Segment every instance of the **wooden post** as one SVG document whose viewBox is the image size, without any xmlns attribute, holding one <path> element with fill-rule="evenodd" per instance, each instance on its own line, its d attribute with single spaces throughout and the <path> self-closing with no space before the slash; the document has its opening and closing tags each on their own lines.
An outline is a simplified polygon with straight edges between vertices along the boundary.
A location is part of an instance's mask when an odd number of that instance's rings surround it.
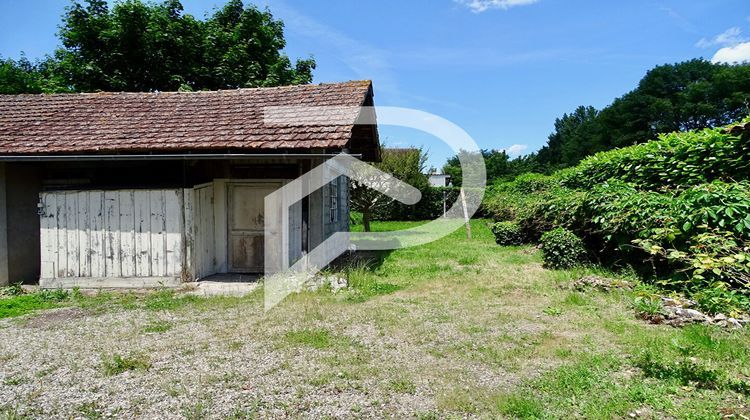
<svg viewBox="0 0 750 420">
<path fill-rule="evenodd" d="M 471 240 L 471 230 L 469 217 L 467 209 L 467 206 L 465 193 L 463 187 L 461 187 L 460 190 L 460 196 L 462 204 L 463 211 L 465 222 L 467 234 L 467 239 Z"/>
</svg>

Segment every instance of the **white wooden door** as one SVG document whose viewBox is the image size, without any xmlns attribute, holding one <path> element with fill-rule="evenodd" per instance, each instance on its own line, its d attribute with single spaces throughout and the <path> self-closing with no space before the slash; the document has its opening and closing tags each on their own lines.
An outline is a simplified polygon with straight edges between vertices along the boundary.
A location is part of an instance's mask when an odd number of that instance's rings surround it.
<svg viewBox="0 0 750 420">
<path fill-rule="evenodd" d="M 229 183 L 228 188 L 228 263 L 230 272 L 255 273 L 263 272 L 264 268 L 264 197 L 279 188 L 282 183 Z"/>
<path fill-rule="evenodd" d="M 184 230 L 182 190 L 112 190 L 108 191 L 84 191 L 44 192 L 40 194 L 41 278 L 86 277 L 94 278 L 115 277 L 181 277 L 183 268 L 183 246 Z"/>
</svg>

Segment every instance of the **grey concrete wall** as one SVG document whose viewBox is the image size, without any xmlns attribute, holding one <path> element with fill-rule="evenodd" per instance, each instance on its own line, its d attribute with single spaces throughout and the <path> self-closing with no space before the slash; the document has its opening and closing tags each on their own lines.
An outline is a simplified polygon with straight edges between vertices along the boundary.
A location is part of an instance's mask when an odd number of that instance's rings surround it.
<svg viewBox="0 0 750 420">
<path fill-rule="evenodd" d="M 36 166 L 25 164 L 6 164 L 5 177 L 7 236 L 7 262 L 8 275 L 10 282 L 37 283 L 40 273 L 40 224 L 37 205 L 41 188 L 41 172 Z"/>
<path fill-rule="evenodd" d="M 4 286 L 9 284 L 10 280 L 8 268 L 7 218 L 6 213 L 7 208 L 6 189 L 6 164 L 0 162 L 0 286 Z"/>
</svg>

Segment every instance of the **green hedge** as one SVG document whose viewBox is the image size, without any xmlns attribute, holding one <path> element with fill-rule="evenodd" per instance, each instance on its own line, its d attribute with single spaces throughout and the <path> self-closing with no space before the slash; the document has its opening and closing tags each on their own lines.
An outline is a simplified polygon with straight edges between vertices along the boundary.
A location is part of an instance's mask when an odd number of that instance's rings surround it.
<svg viewBox="0 0 750 420">
<path fill-rule="evenodd" d="M 509 246 L 524 244 L 525 238 L 521 228 L 517 223 L 508 221 L 501 221 L 492 225 L 491 229 L 498 245 Z"/>
<path fill-rule="evenodd" d="M 430 220 L 435 219 L 443 215 L 443 193 L 447 198 L 447 203 L 448 209 L 456 201 L 459 195 L 459 189 L 452 187 L 429 187 L 421 191 L 422 197 L 420 201 L 414 205 L 406 205 L 402 203 L 394 201 L 376 211 L 373 215 L 373 220 L 390 221 L 411 221 Z"/>
<path fill-rule="evenodd" d="M 513 181 L 491 186 L 485 207 L 493 219 L 518 225 L 526 241 L 551 240 L 545 232 L 556 231 L 556 237 L 563 237 L 560 228 L 578 236 L 590 255 L 600 263 L 635 268 L 648 278 L 655 278 L 662 286 L 687 292 L 711 311 L 721 307 L 725 311 L 750 310 L 750 168 L 747 134 L 742 134 L 735 128 L 731 134 L 728 128 L 671 134 L 649 143 L 594 155 L 575 167 L 548 175 L 524 175 Z M 549 266 L 559 267 L 565 265 L 549 262 Z"/>
<path fill-rule="evenodd" d="M 727 128 L 716 128 L 692 132 L 683 132 L 664 135 L 658 140 L 652 141 L 634 146 L 598 153 L 583 160 L 578 166 L 559 172 L 563 185 L 572 188 L 589 189 L 610 179 L 616 179 L 637 184 L 640 189 L 682 188 L 688 186 L 701 184 L 715 180 L 731 181 L 750 178 L 750 136 L 735 130 L 732 135 Z"/>
<path fill-rule="evenodd" d="M 582 239 L 572 232 L 562 227 L 558 227 L 543 234 L 540 239 L 544 265 L 546 267 L 554 269 L 565 269 L 577 266 L 586 261 L 586 250 Z"/>
</svg>

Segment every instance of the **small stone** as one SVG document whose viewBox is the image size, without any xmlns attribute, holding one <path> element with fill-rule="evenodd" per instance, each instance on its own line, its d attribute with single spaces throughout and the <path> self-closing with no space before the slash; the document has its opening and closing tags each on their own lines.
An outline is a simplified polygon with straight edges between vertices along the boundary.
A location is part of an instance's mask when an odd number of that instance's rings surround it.
<svg viewBox="0 0 750 420">
<path fill-rule="evenodd" d="M 666 297 L 662 297 L 661 299 L 662 303 L 664 306 L 673 307 L 680 307 L 682 306 L 681 302 L 675 299 Z"/>
<path fill-rule="evenodd" d="M 348 280 L 345 278 L 334 276 L 332 276 L 328 278 L 328 282 L 333 293 L 334 292 L 335 293 L 342 289 L 348 287 Z"/>
<path fill-rule="evenodd" d="M 689 321 L 700 322 L 704 322 L 709 318 L 705 314 L 693 309 L 682 308 L 677 310 L 677 315 Z"/>
<path fill-rule="evenodd" d="M 664 313 L 665 311 L 666 318 L 671 319 L 678 318 L 679 316 L 678 312 L 679 308 L 672 306 L 665 306 L 664 309 Z"/>
<path fill-rule="evenodd" d="M 727 321 L 728 325 L 734 328 L 742 328 L 742 325 L 737 319 L 733 318 L 728 318 Z"/>
<path fill-rule="evenodd" d="M 727 319 L 726 315 L 725 315 L 721 313 L 717 313 L 713 318 L 713 319 L 715 322 L 725 320 Z"/>
</svg>

